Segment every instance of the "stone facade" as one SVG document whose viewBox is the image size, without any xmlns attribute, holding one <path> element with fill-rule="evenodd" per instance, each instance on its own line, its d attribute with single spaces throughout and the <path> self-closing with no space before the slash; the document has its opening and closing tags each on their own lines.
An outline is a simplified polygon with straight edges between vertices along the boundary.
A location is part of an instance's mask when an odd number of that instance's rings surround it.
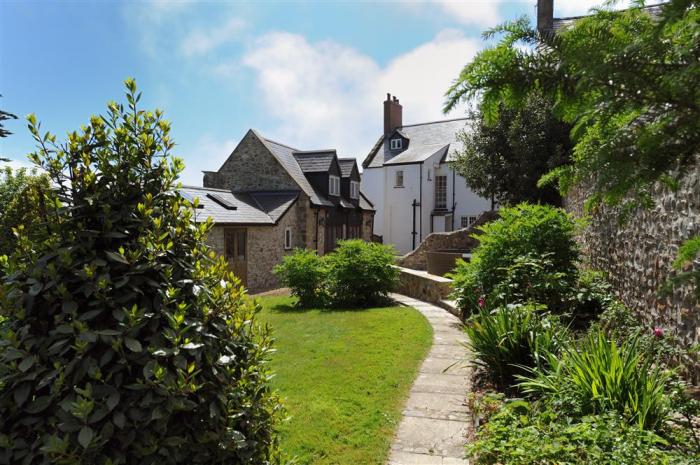
<svg viewBox="0 0 700 465">
<path fill-rule="evenodd" d="M 264 144 L 252 131 L 248 131 L 218 172 L 204 172 L 203 186 L 224 189 L 234 189 L 240 191 L 263 191 L 286 190 L 299 190 L 299 187 L 282 165 L 277 161 Z"/>
<path fill-rule="evenodd" d="M 579 238 L 586 266 L 606 272 L 619 298 L 651 325 L 656 325 L 675 331 L 682 340 L 689 344 L 700 342 L 700 307 L 694 299 L 692 284 L 677 287 L 671 295 L 659 296 L 659 289 L 674 272 L 671 265 L 677 254 L 679 246 L 690 237 L 700 234 L 700 164 L 696 164 L 682 180 L 678 190 L 674 192 L 660 185 L 654 189 L 654 207 L 635 210 L 626 222 L 620 224 L 618 210 L 607 207 L 600 208 L 590 215 L 587 227 L 580 233 Z M 584 216 L 583 203 L 586 197 L 585 189 L 578 187 L 566 198 L 566 208 L 580 218 Z M 693 266 L 698 269 L 700 261 L 696 260 Z"/>
<path fill-rule="evenodd" d="M 245 227 L 247 234 L 247 281 L 246 286 L 250 292 L 254 293 L 272 289 L 278 287 L 278 282 L 272 271 L 275 265 L 281 262 L 284 256 L 291 253 L 294 248 L 305 248 L 305 235 L 300 232 L 305 231 L 305 222 L 307 203 L 301 202 L 300 198 L 281 219 L 276 225 L 268 226 L 259 226 Z M 207 238 L 208 245 L 221 255 L 225 254 L 224 232 L 227 226 L 221 225 L 214 225 Z M 292 249 L 285 251 L 284 244 L 285 228 L 290 228 L 292 232 Z"/>
<path fill-rule="evenodd" d="M 466 251 L 471 250 L 478 245 L 478 240 L 472 237 L 472 234 L 478 232 L 477 228 L 482 225 L 499 217 L 495 212 L 488 211 L 481 214 L 475 223 L 467 228 L 457 230 L 450 232 L 432 233 L 427 236 L 415 250 L 401 257 L 397 258 L 397 265 L 417 270 L 427 270 L 427 253 L 432 251 L 451 250 L 459 250 Z"/>
</svg>

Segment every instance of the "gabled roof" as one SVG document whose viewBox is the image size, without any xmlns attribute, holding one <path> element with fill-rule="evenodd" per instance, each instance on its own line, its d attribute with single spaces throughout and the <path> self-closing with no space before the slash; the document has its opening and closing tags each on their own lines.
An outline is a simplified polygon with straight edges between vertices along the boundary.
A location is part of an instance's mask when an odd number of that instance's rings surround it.
<svg viewBox="0 0 700 465">
<path fill-rule="evenodd" d="M 338 161 L 340 166 L 341 174 L 342 178 L 350 177 L 352 173 L 353 169 L 357 169 L 357 160 L 354 158 L 339 158 Z"/>
<path fill-rule="evenodd" d="M 449 160 L 455 152 L 461 149 L 461 144 L 458 139 L 457 135 L 466 126 L 467 118 L 456 119 L 401 126 L 396 130 L 409 140 L 409 148 L 402 152 L 390 151 L 388 137 L 382 136 L 362 163 L 365 168 L 375 168 L 398 163 L 420 163 L 441 150 L 445 150 L 444 159 Z"/>
<path fill-rule="evenodd" d="M 196 221 L 203 222 L 210 216 L 216 224 L 275 225 L 299 197 L 299 191 L 232 192 L 227 190 L 189 186 L 184 186 L 179 190 L 183 196 L 191 199 L 198 198 L 200 207 L 196 211 Z M 227 208 L 215 199 L 219 199 L 235 208 Z"/>
<path fill-rule="evenodd" d="M 374 211 L 374 204 L 367 198 L 363 192 L 360 192 L 359 205 L 363 210 Z"/>
<path fill-rule="evenodd" d="M 305 176 L 299 164 L 294 157 L 294 152 L 300 152 L 299 150 L 272 140 L 265 138 L 254 130 L 250 130 L 259 138 L 272 154 L 276 158 L 305 194 L 308 195 L 313 204 L 321 206 L 333 206 L 333 203 L 331 202 L 313 188 Z"/>
<path fill-rule="evenodd" d="M 337 155 L 335 150 L 321 150 L 319 151 L 296 151 L 292 153 L 294 157 L 304 173 L 327 172 L 329 171 Z"/>
</svg>

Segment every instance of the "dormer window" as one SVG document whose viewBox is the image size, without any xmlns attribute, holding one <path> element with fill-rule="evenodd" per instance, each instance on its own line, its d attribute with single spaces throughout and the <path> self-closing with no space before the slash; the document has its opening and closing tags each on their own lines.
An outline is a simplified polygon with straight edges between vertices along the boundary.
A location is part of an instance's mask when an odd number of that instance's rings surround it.
<svg viewBox="0 0 700 465">
<path fill-rule="evenodd" d="M 337 176 L 330 175 L 332 176 L 329 176 L 329 195 L 335 196 L 339 196 L 340 194 L 340 178 Z"/>
<path fill-rule="evenodd" d="M 354 181 L 350 181 L 350 198 L 353 199 L 358 199 L 359 197 L 359 182 Z"/>
<path fill-rule="evenodd" d="M 398 150 L 402 149 L 402 142 L 403 142 L 401 138 L 395 138 L 390 140 L 390 149 L 393 150 Z"/>
</svg>

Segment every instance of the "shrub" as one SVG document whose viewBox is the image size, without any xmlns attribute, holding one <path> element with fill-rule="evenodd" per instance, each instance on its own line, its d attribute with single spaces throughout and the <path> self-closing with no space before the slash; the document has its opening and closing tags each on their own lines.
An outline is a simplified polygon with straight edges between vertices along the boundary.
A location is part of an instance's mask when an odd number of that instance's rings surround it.
<svg viewBox="0 0 700 465">
<path fill-rule="evenodd" d="M 276 461 L 275 417 L 279 406 L 268 385 L 269 374 L 266 362 L 270 342 L 266 332 L 255 322 L 256 309 L 222 259 L 216 261 L 203 240 L 212 223 L 195 225 L 192 205 L 178 194 L 175 183 L 183 164 L 170 156 L 169 124 L 157 112 L 138 111 L 135 83 L 127 80 L 128 107 L 110 102 L 106 116 L 95 116 L 78 132 L 69 133 L 67 143 L 58 145 L 54 135 L 41 135 L 33 115 L 29 126 L 40 148 L 30 158 L 48 172 L 58 195 L 47 215 L 49 236 L 38 242 L 21 236 L 16 254 L 4 260 L 0 299 L 6 333 L 0 342 L 0 463 L 138 464 L 268 464 Z"/>
<path fill-rule="evenodd" d="M 671 376 L 651 363 L 640 348 L 638 338 L 633 338 L 619 345 L 607 339 L 603 332 L 594 329 L 583 340 L 566 348 L 560 357 L 549 357 L 549 367 L 539 367 L 534 371 L 535 375 L 521 382 L 520 386 L 525 392 L 549 396 L 550 401 L 573 396 L 579 411 L 585 414 L 595 414 L 609 412 L 616 412 L 644 429 L 654 429 L 664 420 L 668 412 L 668 400 L 664 394 Z"/>
<path fill-rule="evenodd" d="M 274 272 L 281 284 L 291 289 L 292 294 L 298 298 L 298 306 L 305 307 L 322 306 L 326 301 L 326 290 L 323 282 L 328 278 L 328 270 L 322 258 L 317 255 L 315 251 L 311 251 L 306 249 L 296 249 L 292 254 L 284 257 L 283 261 L 274 268 Z"/>
<path fill-rule="evenodd" d="M 0 217 L 0 255 L 10 255 L 14 250 L 16 245 L 15 228 L 24 228 L 24 234 L 30 233 L 34 235 L 43 233 L 43 229 L 35 227 L 44 219 L 46 212 L 42 207 L 45 203 L 45 197 L 50 189 L 49 180 L 46 175 L 40 175 L 33 171 L 29 171 L 24 168 L 13 170 L 9 167 L 0 170 Z"/>
<path fill-rule="evenodd" d="M 506 207 L 499 211 L 500 219 L 480 226 L 479 245 L 474 251 L 470 262 L 459 262 L 453 273 L 455 297 L 459 302 L 468 302 L 475 291 L 488 295 L 504 290 L 503 283 L 516 284 L 518 292 L 526 299 L 535 298 L 552 307 L 561 302 L 561 289 L 573 288 L 576 282 L 579 253 L 574 237 L 576 224 L 572 217 L 561 209 L 550 206 L 521 203 L 514 207 Z"/>
<path fill-rule="evenodd" d="M 485 308 L 466 322 L 465 330 L 469 338 L 468 344 L 476 359 L 475 363 L 485 368 L 487 376 L 502 389 L 513 386 L 516 375 L 525 373 L 527 368 L 539 366 L 546 362 L 549 353 L 557 353 L 567 337 L 567 332 L 556 316 L 548 315 L 543 312 L 544 307 L 534 304 L 515 304 L 517 305 L 502 306 L 490 311 Z"/>
<path fill-rule="evenodd" d="M 576 465 L 637 465 L 656 464 L 677 465 L 694 463 L 694 458 L 683 451 L 670 446 L 664 438 L 654 432 L 637 428 L 615 413 L 587 416 L 576 420 L 549 409 L 540 409 L 535 405 L 520 400 L 504 404 L 497 413 L 490 415 L 488 422 L 477 434 L 476 439 L 466 448 L 472 463 L 483 465 L 535 465 L 561 463 Z"/>
<path fill-rule="evenodd" d="M 342 241 L 334 252 L 324 257 L 329 269 L 329 292 L 334 305 L 341 306 L 360 307 L 374 305 L 380 303 L 387 298 L 387 294 L 392 290 L 396 283 L 399 272 L 393 265 L 395 257 L 392 248 L 387 246 L 355 239 Z"/>
</svg>

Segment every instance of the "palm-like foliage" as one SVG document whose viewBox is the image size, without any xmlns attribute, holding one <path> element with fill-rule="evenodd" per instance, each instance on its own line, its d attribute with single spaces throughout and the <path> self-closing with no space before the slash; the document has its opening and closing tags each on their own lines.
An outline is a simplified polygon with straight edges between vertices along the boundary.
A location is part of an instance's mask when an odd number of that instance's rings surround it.
<svg viewBox="0 0 700 465">
<path fill-rule="evenodd" d="M 449 110 L 465 99 L 480 97 L 485 120 L 496 121 L 500 103 L 518 109 L 533 90 L 556 98 L 556 112 L 563 120 L 574 124 L 572 135 L 576 142 L 572 167 L 557 169 L 548 180 L 558 178 L 563 189 L 580 180 L 593 181 L 597 191 L 591 202 L 625 203 L 627 194 L 636 194 L 629 206 L 648 201 L 650 185 L 659 180 L 674 184 L 671 174 L 681 172 L 700 150 L 700 12 L 697 0 L 674 0 L 656 10 L 654 15 L 639 2 L 636 7 L 622 12 L 599 10 L 593 15 L 579 20 L 571 27 L 554 34 L 540 34 L 532 29 L 525 18 L 496 27 L 485 34 L 487 39 L 501 33 L 503 38 L 496 46 L 483 51 L 463 69 L 458 79 L 448 91 L 445 109 Z"/>
</svg>

